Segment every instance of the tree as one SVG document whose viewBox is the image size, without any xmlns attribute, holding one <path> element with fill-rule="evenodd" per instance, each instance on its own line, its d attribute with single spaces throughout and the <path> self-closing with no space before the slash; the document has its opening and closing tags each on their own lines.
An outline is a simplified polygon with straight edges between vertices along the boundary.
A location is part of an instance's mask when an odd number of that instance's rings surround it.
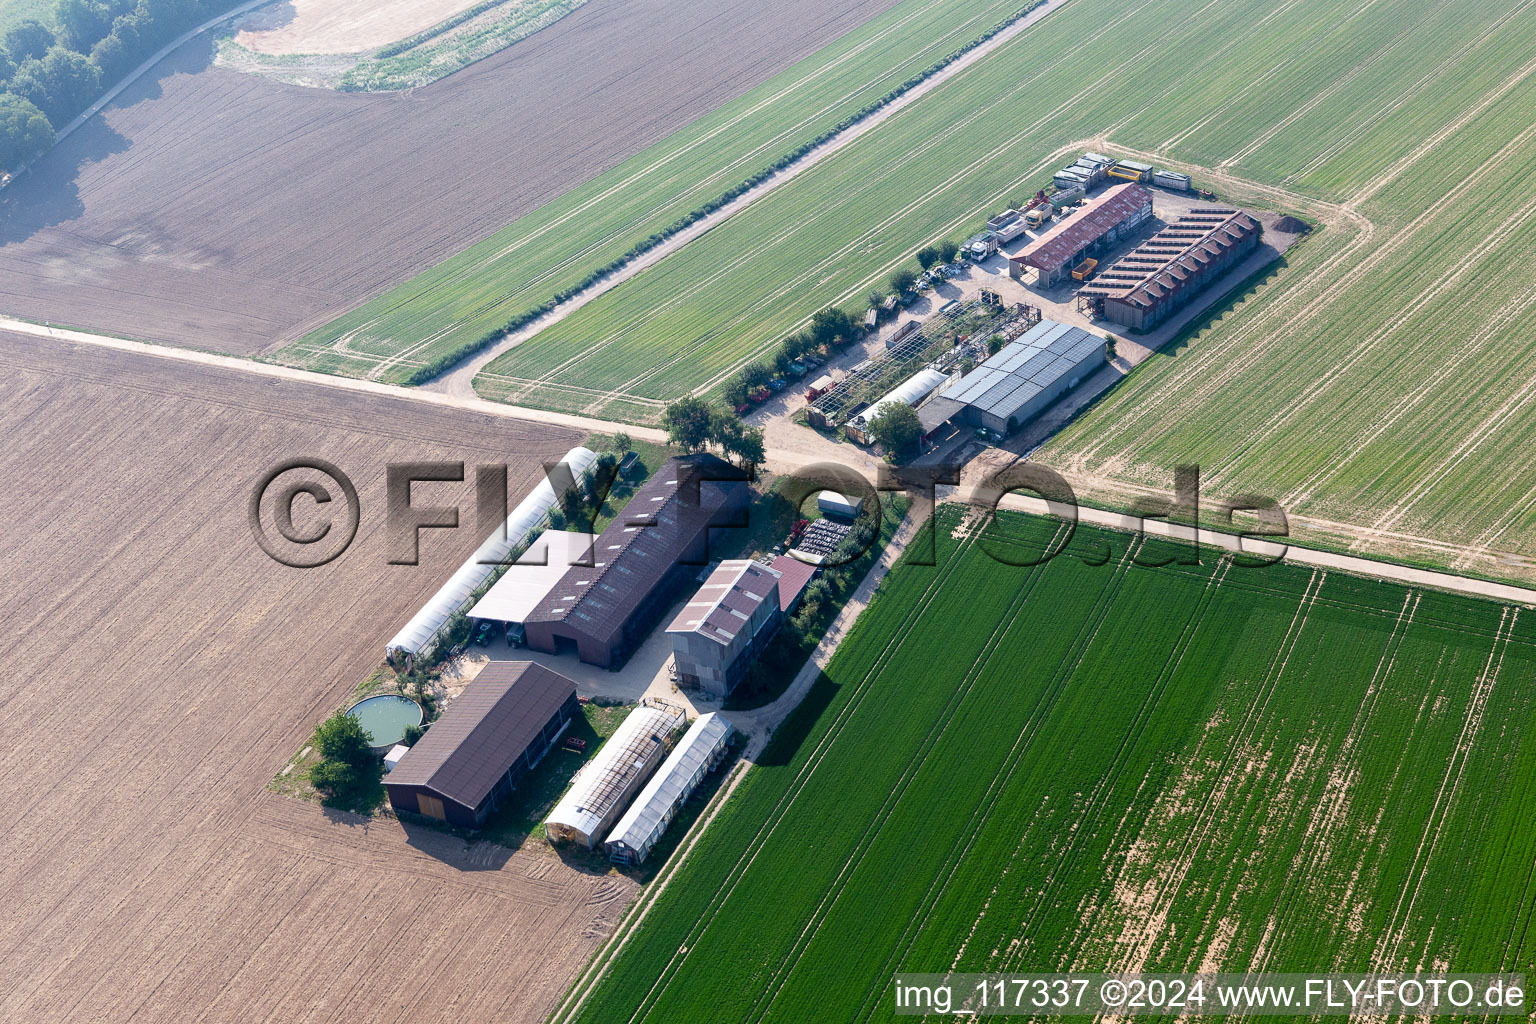
<svg viewBox="0 0 1536 1024">
<path fill-rule="evenodd" d="M 918 415 L 911 406 L 900 402 L 893 402 L 880 411 L 869 424 L 870 433 L 892 454 L 901 455 L 916 447 L 923 433 Z"/>
<path fill-rule="evenodd" d="M 763 461 L 766 455 L 764 433 L 761 428 L 747 426 L 731 413 L 722 411 L 714 426 L 715 440 L 726 454 L 736 457 L 744 463 L 756 464 Z"/>
<path fill-rule="evenodd" d="M 627 433 L 622 431 L 613 435 L 610 441 L 609 449 L 622 455 L 626 454 L 633 450 L 633 443 L 631 437 Z"/>
<path fill-rule="evenodd" d="M 1000 351 L 1004 344 L 1004 340 L 1002 334 L 994 334 L 988 339 L 987 346 L 988 355 L 993 355 Z"/>
<path fill-rule="evenodd" d="M 835 307 L 828 307 L 813 314 L 810 331 L 811 336 L 817 345 L 825 345 L 829 350 L 856 337 L 857 327 L 847 313 Z"/>
<path fill-rule="evenodd" d="M 100 86 L 100 71 L 89 58 L 61 47 L 53 47 L 42 60 L 29 60 L 20 66 L 12 82 L 11 91 L 31 101 L 48 119 L 55 128 L 64 124 L 86 107 L 98 94 Z"/>
<path fill-rule="evenodd" d="M 426 725 L 408 725 L 403 732 L 402 744 L 408 747 L 413 747 L 422 737 L 426 731 Z"/>
<path fill-rule="evenodd" d="M 867 301 L 870 308 L 874 309 L 878 309 L 884 301 L 884 297 L 883 293 L 877 290 L 872 290 L 867 297 Z"/>
<path fill-rule="evenodd" d="M 1106 356 L 1107 360 L 1112 361 L 1117 357 L 1116 340 L 1112 334 L 1108 333 L 1104 335 L 1106 343 Z"/>
<path fill-rule="evenodd" d="M 373 752 L 370 738 L 357 719 L 338 711 L 316 730 L 315 743 L 322 760 L 310 769 L 310 780 L 328 801 L 348 806 L 356 806 L 376 791 L 383 774 L 382 764 Z"/>
<path fill-rule="evenodd" d="M 918 275 L 908 268 L 900 268 L 891 275 L 890 283 L 894 291 L 899 294 L 911 291 L 916 283 Z"/>
<path fill-rule="evenodd" d="M 695 396 L 686 396 L 666 405 L 661 420 L 671 443 L 689 453 L 704 451 L 711 438 L 711 409 L 705 401 Z"/>
<path fill-rule="evenodd" d="M 107 5 L 96 0 L 58 0 L 55 9 L 55 20 L 61 30 L 61 42 L 77 52 L 89 53 L 94 45 L 108 35 L 111 30 L 113 19 L 113 12 Z"/>
<path fill-rule="evenodd" d="M 916 252 L 916 258 L 922 269 L 926 271 L 940 261 L 942 257 L 939 250 L 932 246 L 925 246 Z"/>
<path fill-rule="evenodd" d="M 45 152 L 52 146 L 55 140 L 54 130 L 40 110 L 25 98 L 9 93 L 0 93 L 0 170 L 13 171 Z"/>
<path fill-rule="evenodd" d="M 959 252 L 959 244 L 946 240 L 938 244 L 941 261 L 945 263 L 952 263 L 955 259 Z"/>
<path fill-rule="evenodd" d="M 115 31 L 96 43 L 91 50 L 91 60 L 100 68 L 104 81 L 115 81 L 121 78 L 134 67 L 137 51 L 132 43 L 118 31 Z"/>
<path fill-rule="evenodd" d="M 56 44 L 53 33 L 37 19 L 26 19 L 13 26 L 6 32 L 4 40 L 6 50 L 17 62 L 41 58 Z"/>
<path fill-rule="evenodd" d="M 16 63 L 4 49 L 0 47 L 0 89 L 7 88 L 16 70 Z"/>
</svg>

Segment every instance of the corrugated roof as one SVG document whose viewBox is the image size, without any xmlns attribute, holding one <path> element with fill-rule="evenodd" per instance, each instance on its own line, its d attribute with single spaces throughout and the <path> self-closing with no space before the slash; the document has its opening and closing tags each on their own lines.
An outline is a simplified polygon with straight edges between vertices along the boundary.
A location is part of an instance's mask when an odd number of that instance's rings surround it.
<svg viewBox="0 0 1536 1024">
<path fill-rule="evenodd" d="M 746 472 L 715 456 L 699 454 L 669 459 L 636 493 L 594 544 L 594 560 L 602 566 L 572 566 L 528 616 L 527 622 L 558 621 L 611 645 L 634 614 L 684 553 L 708 528 L 732 525 L 721 512 L 732 504 L 733 489 L 745 489 Z"/>
<path fill-rule="evenodd" d="M 722 561 L 667 628 L 667 633 L 684 632 L 696 633 L 727 647 L 750 619 L 758 606 L 769 600 L 776 600 L 779 575 L 774 569 L 752 560 L 742 559 Z"/>
<path fill-rule="evenodd" d="M 572 566 L 579 563 L 595 563 L 595 535 L 546 529 L 472 608 L 468 614 L 472 618 L 521 623 L 525 620 Z"/>
<path fill-rule="evenodd" d="M 775 557 L 770 567 L 780 574 L 778 583 L 780 610 L 787 613 L 790 607 L 809 583 L 818 569 L 816 565 L 804 562 L 787 554 Z"/>
<path fill-rule="evenodd" d="M 1049 320 L 1043 320 L 945 390 L 941 397 L 1002 417 L 1008 416 L 1074 370 L 1104 346 L 1104 340 L 1081 328 Z"/>
<path fill-rule="evenodd" d="M 472 680 L 384 780 L 386 785 L 420 785 L 469 808 L 477 807 L 515 760 L 520 757 L 563 703 L 575 695 L 574 681 L 538 664 L 525 662 L 491 662 Z"/>
<path fill-rule="evenodd" d="M 605 817 L 612 811 L 625 790 L 643 771 L 650 758 L 680 722 L 680 714 L 656 707 L 640 706 L 628 715 L 589 763 L 580 770 L 572 785 L 545 821 L 571 828 L 595 841 L 601 838 L 596 833 Z"/>
<path fill-rule="evenodd" d="M 674 749 L 614 827 L 606 842 L 612 844 L 622 844 L 632 851 L 648 851 L 663 832 L 673 810 L 685 800 L 690 793 L 702 768 L 729 742 L 733 727 L 719 714 L 711 712 L 700 716 L 687 731 Z"/>
<path fill-rule="evenodd" d="M 1196 206 L 1102 271 L 1099 279 L 1083 289 L 1081 293 L 1124 301 L 1140 307 L 1146 307 L 1204 274 L 1210 262 L 1251 235 L 1262 234 L 1262 225 L 1247 211 L 1222 207 Z"/>
<path fill-rule="evenodd" d="M 1152 193 L 1135 182 L 1110 187 L 1094 204 L 1078 214 L 1061 222 L 1056 229 L 1032 243 L 1019 254 L 1009 259 L 1048 272 L 1057 271 L 1076 258 L 1077 254 L 1142 209 L 1152 205 Z"/>
</svg>

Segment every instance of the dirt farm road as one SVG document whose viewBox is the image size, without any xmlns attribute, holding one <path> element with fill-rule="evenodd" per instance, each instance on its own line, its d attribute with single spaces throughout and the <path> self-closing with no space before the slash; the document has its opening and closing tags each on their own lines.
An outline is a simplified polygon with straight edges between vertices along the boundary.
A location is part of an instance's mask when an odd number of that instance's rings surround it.
<svg viewBox="0 0 1536 1024">
<path fill-rule="evenodd" d="M 664 442 L 664 431 L 577 415 L 519 407 L 480 399 L 323 374 L 261 362 L 32 323 L 0 316 L 0 330 L 54 339 L 60 342 L 98 347 L 307 384 L 340 391 L 366 394 L 481 413 L 491 422 L 497 419 L 538 423 L 575 430 L 602 433 L 622 431 L 642 440 Z M 1303 564 L 1322 565 L 1417 586 L 1427 586 L 1508 602 L 1536 605 L 1536 590 L 1395 563 L 1337 554 L 1290 544 L 1286 558 Z M 763 468 L 779 474 L 812 464 L 831 462 L 855 466 L 867 474 L 873 464 L 868 454 L 851 446 L 832 443 L 809 430 L 787 422 L 773 424 L 769 434 L 771 453 Z M 1079 510 L 1084 521 L 1116 528 L 1135 529 L 1128 516 L 1086 508 Z M 1340 533 L 1363 532 L 1363 527 L 1313 520 Z M 1223 547 L 1223 536 L 1201 530 L 1201 542 Z M 1028 508 L 1029 498 L 1013 494 L 1005 503 L 1009 507 Z M 1149 521 L 1148 532 L 1158 533 L 1164 524 Z M 1454 545 L 1444 545 L 1449 552 L 1457 550 Z"/>
<path fill-rule="evenodd" d="M 427 389 L 473 398 L 472 379 L 495 358 L 512 349 L 705 234 L 760 199 L 841 150 L 1004 45 L 1070 0 L 1046 0 L 1005 30 L 969 52 L 899 98 L 852 125 L 828 141 L 811 150 L 794 163 L 682 231 L 613 274 L 580 291 L 548 313 L 528 323 L 426 385 Z"/>
</svg>

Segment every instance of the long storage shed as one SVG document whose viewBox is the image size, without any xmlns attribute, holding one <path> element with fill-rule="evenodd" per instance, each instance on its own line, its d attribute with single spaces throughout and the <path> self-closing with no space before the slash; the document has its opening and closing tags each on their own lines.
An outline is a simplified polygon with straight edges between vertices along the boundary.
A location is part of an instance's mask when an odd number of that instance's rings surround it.
<svg viewBox="0 0 1536 1024">
<path fill-rule="evenodd" d="M 675 817 L 678 810 L 702 781 L 725 757 L 733 730 L 729 722 L 717 713 L 707 713 L 697 719 L 614 828 L 605 845 L 611 861 L 632 866 L 643 863 Z"/>
<path fill-rule="evenodd" d="M 648 779 L 664 758 L 671 736 L 683 719 L 678 712 L 654 706 L 640 706 L 629 714 L 588 764 L 579 771 L 572 785 L 545 821 L 546 835 L 553 842 L 566 841 L 577 842 L 591 849 L 597 846 L 636 792 Z"/>
</svg>

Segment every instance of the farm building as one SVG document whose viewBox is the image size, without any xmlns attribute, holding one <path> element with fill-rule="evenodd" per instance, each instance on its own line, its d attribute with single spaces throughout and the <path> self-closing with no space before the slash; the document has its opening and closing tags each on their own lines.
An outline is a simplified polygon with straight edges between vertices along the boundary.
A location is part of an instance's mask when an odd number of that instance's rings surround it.
<svg viewBox="0 0 1536 1024">
<path fill-rule="evenodd" d="M 572 785 L 545 821 L 546 834 L 551 842 L 569 841 L 595 848 L 638 789 L 644 784 L 664 758 L 672 734 L 682 722 L 682 715 L 672 709 L 641 705 L 629 714 L 588 764 L 577 773 Z"/>
<path fill-rule="evenodd" d="M 1040 287 L 1051 287 L 1063 280 L 1082 259 L 1132 232 L 1152 216 L 1152 193 L 1138 184 L 1128 182 L 1108 188 L 1102 196 L 1077 214 L 1061 221 L 1055 228 L 1032 243 L 1017 255 L 1009 258 L 1011 276 L 1021 281 L 1027 268 L 1038 270 Z"/>
<path fill-rule="evenodd" d="M 862 507 L 863 499 L 855 497 L 851 498 L 841 493 L 829 490 L 819 492 L 817 499 L 818 510 L 821 514 L 833 517 L 852 520 L 857 517 Z"/>
<path fill-rule="evenodd" d="M 870 444 L 874 439 L 869 433 L 869 425 L 882 410 L 893 404 L 900 403 L 916 407 L 948 379 L 947 375 L 942 371 L 931 368 L 924 368 L 850 419 L 845 427 L 849 437 L 861 444 Z"/>
<path fill-rule="evenodd" d="M 557 505 L 558 498 L 549 480 L 545 479 L 510 513 L 503 527 L 491 535 L 386 645 L 386 658 L 395 665 L 431 652 L 443 628 L 454 614 L 465 606 L 476 591 L 520 544 L 524 543 L 547 522 L 548 512 Z M 570 449 L 562 461 L 569 469 L 574 480 L 579 482 L 590 472 L 598 457 L 596 453 L 584 447 Z"/>
<path fill-rule="evenodd" d="M 524 662 L 492 662 L 474 678 L 419 740 L 402 755 L 383 781 L 393 810 L 414 813 L 466 828 L 477 830 L 514 787 L 521 775 L 539 762 L 579 710 L 575 685 L 569 678 L 536 664 Z"/>
<path fill-rule="evenodd" d="M 699 687 L 706 695 L 722 699 L 730 693 L 781 622 L 777 572 L 759 562 L 745 559 L 722 561 L 667 628 L 673 644 L 674 658 L 680 684 Z"/>
<path fill-rule="evenodd" d="M 1044 319 L 957 382 L 950 384 L 936 401 L 954 402 L 942 407 L 964 422 L 1004 434 L 1014 433 L 1106 361 L 1106 341 L 1080 328 Z"/>
<path fill-rule="evenodd" d="M 733 730 L 729 722 L 716 713 L 705 713 L 693 723 L 614 828 L 604 846 L 612 862 L 634 866 L 643 863 L 674 818 L 678 810 L 702 781 L 725 758 Z"/>
<path fill-rule="evenodd" d="M 1110 320 L 1139 332 L 1156 326 L 1242 260 L 1259 245 L 1262 234 L 1262 224 L 1246 211 L 1215 207 L 1196 207 L 1107 268 L 1093 283 L 1079 292 L 1080 300 Z"/>
<path fill-rule="evenodd" d="M 511 636 L 523 637 L 526 620 L 573 565 L 594 565 L 595 535 L 555 530 L 544 530 L 468 613 L 471 619 L 503 623 Z"/>
<path fill-rule="evenodd" d="M 769 566 L 779 574 L 778 589 L 781 614 L 786 615 L 792 614 L 798 606 L 805 589 L 820 570 L 818 566 L 796 558 L 788 554 L 775 556 Z"/>
<path fill-rule="evenodd" d="M 607 668 L 618 668 L 636 648 L 675 589 L 707 563 L 711 527 L 743 526 L 748 502 L 746 472 L 711 454 L 697 454 L 670 459 L 636 492 L 622 513 L 613 520 L 593 545 L 593 565 L 570 567 L 525 619 L 528 648 L 551 654 L 575 652 L 583 662 Z"/>
</svg>

